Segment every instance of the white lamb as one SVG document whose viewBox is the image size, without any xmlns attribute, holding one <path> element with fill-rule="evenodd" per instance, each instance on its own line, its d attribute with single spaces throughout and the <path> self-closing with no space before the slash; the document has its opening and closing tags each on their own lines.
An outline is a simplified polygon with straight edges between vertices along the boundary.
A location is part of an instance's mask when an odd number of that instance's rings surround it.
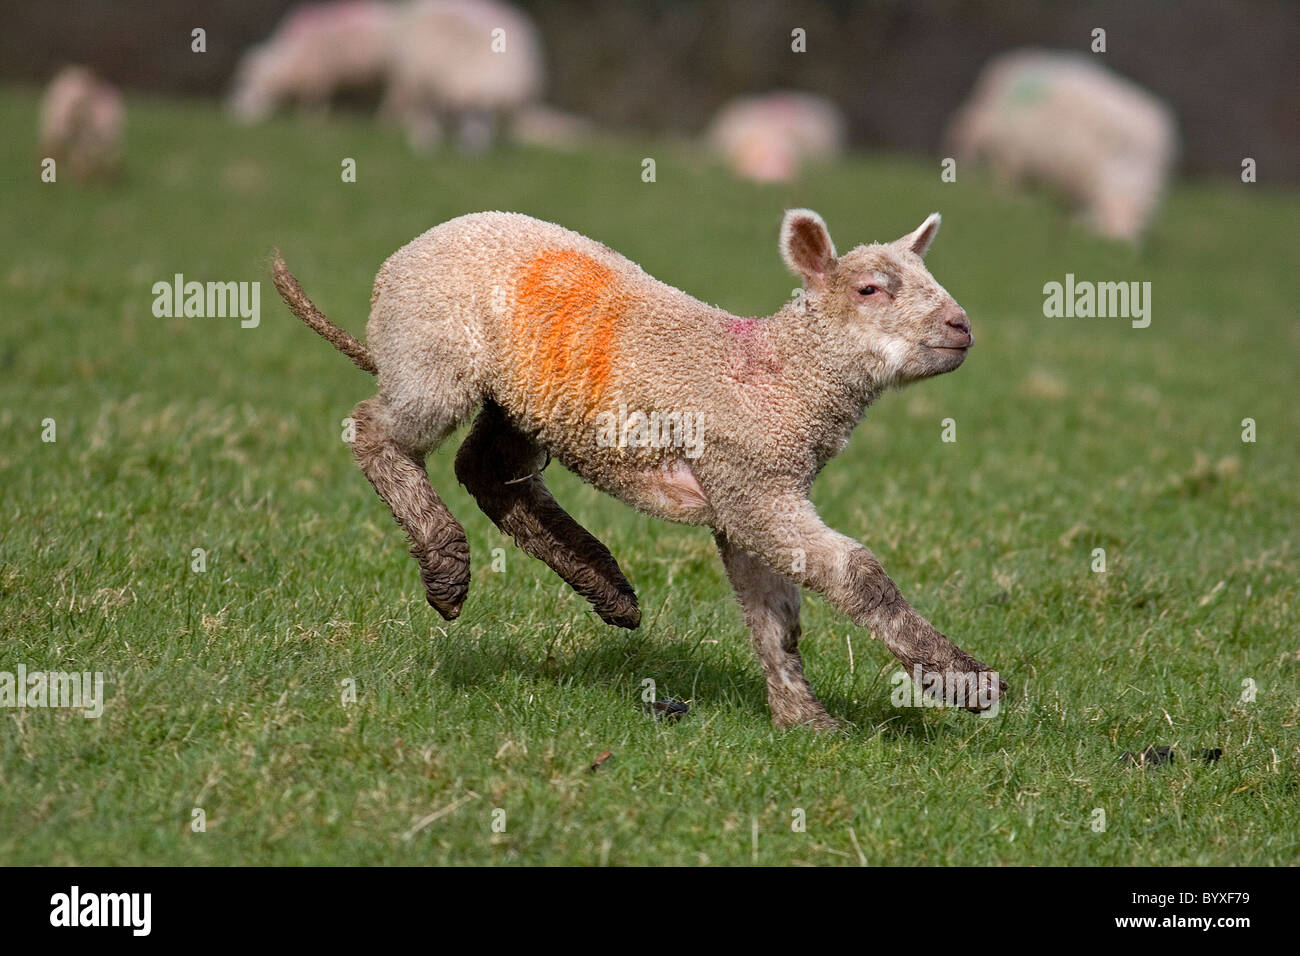
<svg viewBox="0 0 1300 956">
<path fill-rule="evenodd" d="M 98 78 L 87 67 L 71 66 L 60 71 L 48 86 L 41 107 L 40 148 L 43 156 L 54 159 L 57 168 L 65 166 L 77 181 L 110 180 L 119 176 L 123 156 L 125 119 L 121 96 L 114 86 Z"/>
<path fill-rule="evenodd" d="M 248 50 L 240 61 L 228 106 L 234 116 L 244 122 L 260 122 L 282 106 L 293 104 L 319 111 L 327 109 L 333 96 L 343 91 L 381 85 L 387 73 L 397 7 L 377 0 L 340 0 L 297 6 L 288 13 L 268 40 Z"/>
<path fill-rule="evenodd" d="M 1098 63 L 1092 55 L 1023 49 L 999 56 L 984 68 L 968 101 L 951 121 L 947 139 L 958 161 L 986 161 L 998 180 L 1008 185 L 1031 179 L 1053 189 L 1080 208 L 1088 225 L 1103 236 L 1137 242 L 1155 213 L 1179 147 L 1173 112 L 1153 95 Z"/>
<path fill-rule="evenodd" d="M 737 177 L 757 182 L 786 182 L 794 179 L 806 162 L 831 160 L 843 151 L 846 124 L 839 109 L 825 97 L 800 92 L 777 92 L 764 95 L 738 98 L 727 103 L 717 113 L 706 134 L 707 142 L 725 161 Z"/>
<path fill-rule="evenodd" d="M 507 4 L 489 0 L 415 0 L 401 11 L 391 52 L 389 81 L 384 110 L 405 124 L 412 147 L 423 150 L 435 146 L 441 137 L 441 123 L 447 121 L 458 124 L 460 144 L 468 152 L 482 151 L 492 143 L 498 119 L 511 116 L 538 97 L 543 87 L 543 47 L 537 27 L 525 13 Z"/>
</svg>

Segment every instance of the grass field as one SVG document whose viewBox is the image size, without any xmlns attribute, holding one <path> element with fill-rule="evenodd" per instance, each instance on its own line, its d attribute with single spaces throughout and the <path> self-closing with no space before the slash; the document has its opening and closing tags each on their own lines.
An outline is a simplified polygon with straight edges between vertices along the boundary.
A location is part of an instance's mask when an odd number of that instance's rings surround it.
<svg viewBox="0 0 1300 956">
<path fill-rule="evenodd" d="M 6 225 L 0 240 L 0 669 L 104 671 L 107 700 L 100 720 L 62 709 L 0 709 L 0 863 L 19 864 L 1294 864 L 1300 862 L 1300 573 L 1295 281 L 1300 197 L 1262 184 L 1186 184 L 1175 190 L 1143 253 L 1089 238 L 1044 198 L 1008 199 L 971 176 L 946 185 L 930 160 L 857 157 L 787 189 L 736 184 L 677 145 L 632 143 L 600 153 L 501 152 L 481 161 L 411 157 L 396 134 L 350 120 L 233 129 L 208 103 L 131 102 L 127 179 L 116 189 L 39 182 L 34 93 L 0 93 L 0 189 Z M 555 496 L 611 547 L 637 588 L 646 620 L 636 633 L 606 627 L 548 570 L 501 537 L 452 477 L 455 439 L 429 459 L 430 478 L 469 533 L 475 577 L 463 617 L 447 625 L 427 606 L 401 534 L 340 441 L 341 421 L 374 385 L 282 308 L 264 271 L 277 244 L 323 311 L 359 334 L 376 268 L 396 248 L 437 222 L 476 209 L 512 209 L 560 222 L 613 246 L 662 279 L 741 314 L 769 314 L 791 293 L 775 244 L 781 210 L 792 204 L 819 209 L 840 246 L 898 237 L 938 208 L 945 221 L 927 264 L 970 314 L 978 345 L 959 372 L 884 397 L 813 490 L 826 521 L 870 545 L 919 611 L 1008 680 L 1013 694 L 997 718 L 890 706 L 892 657 L 816 597 L 805 602 L 803 651 L 813 685 L 847 730 L 831 736 L 770 728 L 762 679 L 708 532 L 648 520 L 552 467 Z M 242 329 L 238 319 L 154 318 L 152 284 L 178 274 L 194 280 L 261 280 L 261 325 Z M 1065 278 L 1151 281 L 1152 321 L 1044 318 L 1042 285 Z M 658 724 L 640 709 L 643 680 L 692 707 L 678 724 Z M 1119 759 L 1153 744 L 1175 747 L 1174 763 L 1142 770 Z M 657 182 L 641 182 L 642 157 L 656 158 Z M 340 182 L 343 158 L 356 159 L 358 182 Z M 955 419 L 957 442 L 941 442 L 942 419 Z M 1191 757 L 1199 748 L 1222 748 L 1217 764 Z M 1242 442 L 1242 419 L 1255 419 L 1257 442 Z M 206 572 L 191 570 L 193 548 L 207 550 Z M 1093 548 L 1105 548 L 1107 571 L 1092 572 Z M 57 441 L 42 442 L 44 419 L 55 419 Z"/>
</svg>

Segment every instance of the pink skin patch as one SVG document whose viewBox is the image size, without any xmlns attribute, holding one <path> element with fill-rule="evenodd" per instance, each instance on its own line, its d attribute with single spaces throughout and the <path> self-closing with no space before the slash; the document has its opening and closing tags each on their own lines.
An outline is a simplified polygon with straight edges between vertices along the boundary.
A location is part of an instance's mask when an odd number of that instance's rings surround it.
<svg viewBox="0 0 1300 956">
<path fill-rule="evenodd" d="M 670 467 L 653 471 L 647 476 L 650 480 L 650 486 L 675 510 L 689 511 L 708 507 L 709 500 L 690 467 L 682 462 L 674 462 Z"/>
<path fill-rule="evenodd" d="M 726 325 L 727 332 L 734 337 L 730 351 L 734 358 L 735 379 L 749 383 L 771 383 L 779 374 L 783 366 L 772 351 L 757 319 L 731 319 Z"/>
</svg>

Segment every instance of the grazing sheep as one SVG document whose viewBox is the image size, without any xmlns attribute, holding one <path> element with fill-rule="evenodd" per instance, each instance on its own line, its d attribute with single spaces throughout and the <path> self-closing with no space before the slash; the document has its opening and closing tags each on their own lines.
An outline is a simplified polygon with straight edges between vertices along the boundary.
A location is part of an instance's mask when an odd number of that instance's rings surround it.
<svg viewBox="0 0 1300 956">
<path fill-rule="evenodd" d="M 48 86 L 41 107 L 40 148 L 43 156 L 54 159 L 58 168 L 67 168 L 76 181 L 113 180 L 120 176 L 124 147 L 124 111 L 121 97 L 115 87 L 100 79 L 90 69 L 80 66 L 70 66 L 60 71 Z"/>
<path fill-rule="evenodd" d="M 779 725 L 835 726 L 805 679 L 798 650 L 801 585 L 821 594 L 854 622 L 871 630 L 914 674 L 970 680 L 979 690 L 968 709 L 988 708 L 1005 690 L 1005 683 L 929 624 L 907 603 L 869 549 L 823 524 L 807 496 L 816 475 L 845 445 L 864 411 L 886 388 L 955 370 L 973 342 L 966 313 L 931 276 L 921 261 L 939 226 L 938 213 L 895 243 L 859 246 L 838 258 L 824 223 L 814 211 L 798 209 L 786 213 L 780 233 L 780 254 L 803 282 L 802 294 L 769 318 L 739 318 L 658 281 L 604 245 L 556 225 L 508 212 L 470 214 L 435 227 L 390 256 L 376 276 L 364 346 L 317 311 L 277 253 L 273 270 L 276 287 L 293 312 L 365 370 L 378 375 L 379 394 L 356 406 L 353 453 L 366 476 L 409 536 L 429 602 L 448 621 L 458 616 L 468 590 L 470 567 L 466 534 L 428 482 L 423 458 L 477 410 L 474 426 L 455 458 L 456 474 L 486 514 L 524 550 L 546 562 L 611 624 L 635 629 L 641 620 L 636 595 L 609 551 L 557 505 L 541 475 L 552 456 L 591 484 L 652 516 L 711 528 L 763 665 L 773 720 Z"/>
<path fill-rule="evenodd" d="M 825 97 L 795 92 L 779 92 L 760 96 L 738 98 L 724 105 L 715 117 L 706 134 L 707 143 L 722 157 L 737 177 L 758 182 L 772 183 L 794 180 L 806 162 L 830 160 L 843 151 L 845 122 L 839 109 Z"/>
<path fill-rule="evenodd" d="M 1081 209 L 1088 226 L 1105 237 L 1137 242 L 1154 215 L 1178 150 L 1176 123 L 1170 109 L 1150 93 L 1083 54 L 1025 50 L 1000 55 L 984 69 L 967 104 L 952 119 L 947 138 L 958 160 L 985 160 L 1001 183 L 1013 184 L 1023 179 L 1044 183 Z"/>
<path fill-rule="evenodd" d="M 311 110 L 326 111 L 333 96 L 344 91 L 382 85 L 387 71 L 396 7 L 377 0 L 340 0 L 333 2 L 299 5 L 288 13 L 268 40 L 248 50 L 240 61 L 228 103 L 231 113 L 242 122 L 258 122 L 270 116 L 276 109 L 294 103 Z"/>
<path fill-rule="evenodd" d="M 457 124 L 460 145 L 466 152 L 479 152 L 492 144 L 498 118 L 513 114 L 540 95 L 543 83 L 542 45 L 537 28 L 525 13 L 507 4 L 489 0 L 414 0 L 401 12 L 390 54 L 389 82 L 383 112 L 405 123 L 412 148 L 426 151 L 440 141 L 442 122 Z"/>
</svg>

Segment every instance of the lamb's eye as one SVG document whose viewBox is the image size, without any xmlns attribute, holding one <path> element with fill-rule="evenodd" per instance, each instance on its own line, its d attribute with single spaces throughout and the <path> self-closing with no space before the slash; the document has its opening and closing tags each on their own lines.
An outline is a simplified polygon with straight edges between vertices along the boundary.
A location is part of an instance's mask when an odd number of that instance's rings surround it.
<svg viewBox="0 0 1300 956">
<path fill-rule="evenodd" d="M 867 296 L 875 294 L 878 291 L 876 286 L 872 285 L 866 285 L 858 290 L 860 295 Z"/>
</svg>

